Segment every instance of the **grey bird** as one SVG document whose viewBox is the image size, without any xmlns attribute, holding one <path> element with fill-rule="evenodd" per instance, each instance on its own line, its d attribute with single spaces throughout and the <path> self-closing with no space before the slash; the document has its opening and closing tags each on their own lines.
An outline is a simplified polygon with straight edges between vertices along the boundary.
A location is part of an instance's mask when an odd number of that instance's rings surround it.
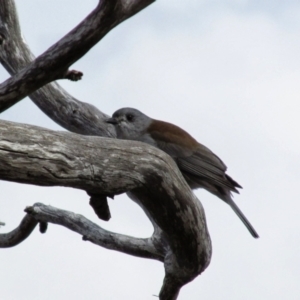
<svg viewBox="0 0 300 300">
<path fill-rule="evenodd" d="M 162 121 L 153 119 L 136 109 L 130 108 L 123 108 L 116 111 L 111 118 L 107 119 L 106 122 L 114 125 L 119 139 L 134 140 L 147 143 L 160 149 L 170 155 L 175 161 L 178 167 L 191 189 L 203 188 L 220 198 L 230 206 L 247 228 L 254 238 L 258 238 L 259 236 L 256 231 L 232 199 L 231 192 L 239 193 L 238 188 L 243 188 L 226 173 L 227 168 L 221 159 L 205 146 L 199 143 L 189 134 L 178 126 Z"/>
</svg>

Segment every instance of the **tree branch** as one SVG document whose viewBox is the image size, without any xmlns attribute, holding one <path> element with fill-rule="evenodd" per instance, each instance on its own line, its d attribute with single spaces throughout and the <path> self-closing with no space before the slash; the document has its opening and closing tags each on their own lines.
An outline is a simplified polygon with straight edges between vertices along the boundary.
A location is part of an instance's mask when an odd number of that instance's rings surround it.
<svg viewBox="0 0 300 300">
<path fill-rule="evenodd" d="M 32 232 L 38 223 L 38 221 L 33 217 L 29 215 L 26 215 L 23 219 L 18 227 L 12 231 L 8 233 L 2 234 L 0 234 L 0 248 L 7 248 L 15 246 L 19 244 L 25 240 Z"/>
<path fill-rule="evenodd" d="M 44 223 L 51 223 L 63 226 L 83 236 L 83 240 L 88 241 L 108 249 L 118 251 L 135 256 L 143 258 L 149 258 L 163 261 L 164 254 L 159 252 L 160 249 L 155 247 L 152 242 L 151 238 L 141 239 L 111 232 L 104 229 L 90 221 L 83 216 L 42 204 L 43 203 L 36 203 L 31 207 L 27 207 L 24 211 L 28 213 L 23 219 L 20 225 L 16 229 L 9 233 L 5 234 L 0 234 L 0 248 L 6 248 L 15 246 L 23 241 L 28 237 L 39 222 Z"/>
<path fill-rule="evenodd" d="M 150 238 L 140 239 L 142 238 L 136 238 L 112 232 L 106 230 L 85 218 L 84 216 L 42 204 L 43 203 L 36 203 L 31 207 L 27 207 L 25 211 L 30 215 L 33 216 L 36 221 L 41 221 L 55 224 L 63 226 L 82 235 L 84 241 L 89 241 L 95 244 L 108 249 L 118 251 L 138 257 L 155 259 L 163 262 L 164 255 L 155 248 Z"/>
<path fill-rule="evenodd" d="M 123 192 L 130 191 L 130 196 L 140 204 L 155 225 L 155 230 L 152 238 L 136 244 L 137 248 L 150 243 L 152 248 L 148 248 L 149 256 L 154 255 L 156 259 L 161 258 L 162 253 L 167 278 L 172 278 L 172 283 L 168 280 L 164 283 L 162 291 L 178 292 L 174 287 L 178 289 L 201 273 L 209 265 L 211 254 L 211 243 L 206 224 L 204 211 L 199 201 L 189 188 L 178 169 L 174 161 L 165 153 L 144 143 L 95 137 L 87 137 L 65 132 L 56 132 L 33 126 L 0 121 L 0 179 L 44 186 L 63 186 L 86 190 L 103 194 L 118 194 Z M 67 227 L 76 219 L 80 223 L 84 220 L 80 217 L 68 218 L 69 225 L 64 222 L 66 216 L 61 214 L 52 220 L 53 214 L 49 210 L 49 216 L 45 218 L 37 218 L 38 221 L 58 223 Z M 89 240 L 96 241 L 86 232 L 82 232 Z M 138 250 L 126 250 L 133 255 Z M 47 210 L 43 205 L 43 214 Z M 31 212 L 37 213 L 35 209 Z"/>
<path fill-rule="evenodd" d="M 102 0 L 91 14 L 64 37 L 32 62 L 34 57 L 22 39 L 20 28 L 14 2 L 13 0 L 0 0 L 0 11 L 1 21 L 0 25 L 1 47 L 1 62 L 11 74 L 18 73 L 0 85 L 0 112 L 2 112 L 16 103 L 25 97 L 48 83 L 58 79 L 65 78 L 69 67 L 71 65 L 85 54 L 97 43 L 112 29 L 120 23 L 138 12 L 155 1 L 153 0 Z M 91 114 L 90 110 L 94 110 L 94 106 L 88 105 L 90 108 L 85 110 Z M 66 121 L 59 120 L 61 123 L 66 124 Z M 79 112 L 74 107 L 72 111 Z M 47 109 L 43 104 L 44 109 L 49 110 L 49 105 Z"/>
<path fill-rule="evenodd" d="M 62 225 L 83 235 L 86 239 L 105 247 L 138 256 L 156 259 L 164 262 L 166 275 L 160 295 L 163 300 L 176 299 L 181 287 L 205 270 L 210 261 L 212 251 L 203 208 L 184 180 L 174 162 L 169 156 L 157 149 L 141 143 L 92 137 L 85 137 L 63 132 L 55 132 L 32 126 L 0 121 L 0 179 L 45 186 L 66 186 L 85 190 L 96 199 L 129 191 L 128 195 L 142 207 L 154 226 L 153 237 L 146 239 L 136 239 L 108 232 L 80 216 L 39 204 L 27 209 L 28 214 L 24 219 L 26 231 L 22 224 L 11 233 L 0 236 L 0 245 L 13 245 L 22 241 L 30 234 L 38 221 L 43 232 L 48 222 Z M 0 112 L 9 107 L 31 92 L 30 98 L 53 120 L 70 131 L 87 135 L 115 137 L 114 128 L 103 121 L 108 117 L 92 105 L 80 101 L 74 98 L 54 82 L 36 91 L 40 87 L 55 79 L 69 77 L 78 79 L 80 74 L 68 70 L 69 66 L 82 56 L 110 30 L 118 24 L 150 4 L 154 0 L 103 0 L 85 20 L 63 38 L 35 60 L 31 52 L 22 38 L 13 0 L 0 0 L 0 61 L 11 74 L 18 73 L 0 86 Z M 109 210 L 98 210 L 98 205 L 92 206 L 103 218 L 109 218 Z M 115 238 L 110 238 L 111 233 Z"/>
</svg>

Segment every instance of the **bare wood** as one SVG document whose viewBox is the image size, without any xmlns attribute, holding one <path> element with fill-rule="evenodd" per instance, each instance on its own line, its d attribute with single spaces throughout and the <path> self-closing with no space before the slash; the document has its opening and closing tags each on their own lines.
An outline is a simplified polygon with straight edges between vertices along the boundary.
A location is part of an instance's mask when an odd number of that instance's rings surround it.
<svg viewBox="0 0 300 300">
<path fill-rule="evenodd" d="M 63 226 L 82 235 L 84 241 L 89 241 L 95 244 L 108 249 L 118 251 L 138 257 L 155 259 L 161 261 L 163 260 L 164 255 L 160 251 L 160 249 L 156 249 L 152 242 L 151 238 L 136 238 L 125 235 L 112 232 L 106 230 L 82 216 L 82 215 L 42 204 L 43 203 L 36 203 L 31 207 L 27 207 L 25 211 L 36 220 Z"/>
<path fill-rule="evenodd" d="M 137 256 L 157 259 L 164 262 L 166 274 L 160 294 L 160 300 L 177 299 L 181 287 L 205 270 L 211 259 L 211 243 L 206 224 L 204 211 L 199 201 L 188 187 L 172 159 L 159 150 L 140 143 L 92 137 L 84 137 L 69 133 L 55 132 L 32 126 L 0 121 L 0 179 L 31 184 L 49 186 L 54 185 L 67 186 L 85 190 L 92 194 L 109 195 L 130 191 L 128 195 L 142 207 L 154 226 L 154 233 L 150 239 L 136 239 L 129 237 L 123 239 L 125 248 L 114 249 Z M 1 41 L 0 61 L 11 74 L 19 73 L 5 84 L 0 86 L 0 100 L 4 102 L 2 109 L 15 103 L 22 97 L 49 81 L 70 76 L 68 66 L 83 55 L 111 29 L 118 24 L 153 2 L 153 0 L 102 0 L 95 10 L 78 26 L 41 56 L 35 60 L 28 47 L 22 38 L 13 0 L 0 0 L 0 43 Z M 115 137 L 114 128 L 104 122 L 106 115 L 93 106 L 75 99 L 54 82 L 34 92 L 30 97 L 44 112 L 56 122 L 71 131 L 82 134 Z M 89 240 L 96 241 L 96 237 L 82 225 L 86 219 L 67 212 L 37 204 L 27 210 L 31 221 L 40 222 L 43 226 L 48 222 L 62 225 L 83 235 Z M 20 233 L 19 226 L 15 231 L 15 243 L 23 241 L 30 234 L 31 226 Z M 36 83 L 27 79 L 35 72 L 38 65 L 44 67 L 43 73 Z M 78 37 L 84 41 L 77 52 L 71 46 L 77 47 L 79 43 L 75 41 Z M 83 35 L 88 32 L 93 35 L 92 28 L 96 31 L 94 38 Z M 9 87 L 9 93 L 1 98 L 1 92 Z M 9 242 L 0 235 L 0 244 Z M 113 238 L 110 247 L 119 247 Z M 70 60 L 64 60 L 66 53 L 70 54 Z M 22 90 L 15 90 L 21 82 Z M 50 56 L 55 62 L 50 67 Z M 66 219 L 66 223 L 61 223 L 62 219 Z M 93 26 L 99 21 L 98 26 Z"/>
<path fill-rule="evenodd" d="M 104 229 L 87 219 L 83 216 L 42 204 L 43 203 L 37 203 L 32 206 L 25 209 L 27 213 L 19 226 L 10 233 L 0 234 L 0 248 L 6 248 L 15 246 L 24 241 L 31 233 L 39 222 L 46 223 L 51 223 L 63 226 L 82 235 L 84 241 L 89 241 L 95 244 L 111 250 L 119 251 L 128 254 L 143 258 L 150 258 L 162 261 L 164 256 L 153 244 L 151 238 L 146 239 L 135 238 L 128 236 L 111 232 Z"/>
<path fill-rule="evenodd" d="M 33 61 L 34 57 L 22 38 L 14 1 L 12 0 L 0 0 L 0 31 L 1 53 L 0 58 L 1 62 L 10 73 L 12 75 L 18 73 L 0 85 L 0 112 L 10 107 L 26 96 L 48 83 L 67 76 L 69 66 L 71 65 L 85 54 L 97 43 L 112 29 L 120 23 L 127 19 L 155 1 L 153 0 L 102 0 L 91 14 L 69 33 L 45 52 Z M 40 98 L 41 94 L 40 92 L 33 97 L 37 104 L 55 121 L 66 128 L 75 132 L 90 135 L 96 133 L 107 136 L 114 136 L 114 131 L 111 126 L 106 125 L 105 130 L 101 129 L 97 130 L 97 126 L 92 126 L 92 121 L 98 118 L 106 117 L 106 115 L 98 111 L 94 106 L 84 103 L 84 105 L 75 99 L 73 99 L 55 84 L 46 89 L 42 95 L 48 99 L 48 103 L 45 104 Z M 49 102 L 57 101 L 58 97 L 64 97 L 63 101 L 59 103 L 49 105 Z M 63 107 L 65 114 L 67 112 L 68 120 L 65 115 L 60 115 L 58 111 Z M 81 122 L 88 123 L 89 126 L 82 126 Z M 96 121 L 102 126 L 104 126 L 103 122 Z M 91 121 L 82 120 L 86 118 Z M 71 122 L 73 119 L 76 123 Z M 53 106 L 55 107 L 53 114 Z M 87 114 L 87 118 L 83 112 Z"/>
<path fill-rule="evenodd" d="M 189 188 L 172 159 L 160 150 L 142 143 L 95 137 L 87 137 L 65 132 L 56 132 L 33 126 L 4 121 L 0 121 L 0 179 L 44 186 L 64 186 L 93 191 L 105 194 L 117 194 L 127 191 L 131 191 L 131 196 L 136 198 L 161 230 L 154 233 L 159 234 L 163 231 L 163 236 L 154 236 L 156 249 L 163 249 L 165 253 L 164 259 L 166 275 L 177 280 L 172 280 L 172 285 L 176 284 L 178 289 L 202 272 L 209 263 L 211 255 L 211 244 L 205 221 L 204 211 L 199 201 Z M 164 283 L 163 288 L 168 290 L 169 286 Z M 50 219 L 37 219 L 46 222 Z"/>
<path fill-rule="evenodd" d="M 40 109 L 55 122 L 67 129 L 73 132 L 88 135 L 95 135 L 111 137 L 116 137 L 114 127 L 107 124 L 103 121 L 108 116 L 92 105 L 88 103 L 82 102 L 73 97 L 56 82 L 52 82 L 29 95 L 29 96 Z M 35 58 L 22 36 L 19 22 L 14 0 L 0 0 L 0 24 L 1 32 L 5 32 L 5 41 L 2 37 L 0 56 L 1 63 L 12 76 L 21 70 L 31 63 Z"/>
<path fill-rule="evenodd" d="M 82 102 L 76 99 L 69 94 L 55 82 L 47 85 L 30 95 L 35 104 L 54 121 L 72 132 L 88 135 L 94 135 L 112 137 L 116 136 L 114 127 L 104 121 L 109 117 L 89 103 Z M 22 37 L 14 0 L 0 1 L 0 32 L 2 35 L 2 42 L 0 54 L 0 60 L 7 70 L 12 75 L 25 68 L 34 61 L 34 56 Z M 119 0 L 114 8 L 118 12 L 116 18 L 118 23 L 131 16 L 154 1 L 152 0 L 147 0 L 129 1 Z M 80 47 L 84 47 L 87 39 L 91 36 L 86 34 L 96 34 L 99 30 L 98 34 L 108 29 L 109 22 L 104 22 L 102 28 L 99 23 L 99 27 L 89 28 L 88 23 L 89 16 L 68 35 L 55 45 L 63 44 L 65 39 L 72 33 L 80 43 Z M 104 195 L 92 195 L 90 204 L 101 219 L 106 220 L 110 219 L 110 213 L 106 198 L 95 208 L 95 198 L 104 198 Z M 100 13 L 111 21 L 111 16 L 107 15 L 106 10 L 98 6 L 96 15 Z M 65 55 L 65 49 L 60 46 L 61 50 L 59 50 L 57 55 Z M 73 74 L 77 71 L 67 71 L 65 77 L 69 77 L 69 73 Z M 61 68 L 65 63 L 65 59 L 61 59 Z M 49 52 L 52 58 L 51 50 L 48 50 L 45 54 Z M 71 46 L 72 40 L 67 39 Z M 74 45 L 77 52 L 78 45 Z M 54 45 L 51 49 L 55 49 Z M 43 56 L 38 58 L 42 59 Z M 92 14 L 95 14 L 95 10 Z"/>
<path fill-rule="evenodd" d="M 0 234 L 0 248 L 7 248 L 15 246 L 19 244 L 25 240 L 32 232 L 38 223 L 38 221 L 33 217 L 29 215 L 26 215 L 23 219 L 18 227 L 12 231 L 8 233 Z"/>
</svg>

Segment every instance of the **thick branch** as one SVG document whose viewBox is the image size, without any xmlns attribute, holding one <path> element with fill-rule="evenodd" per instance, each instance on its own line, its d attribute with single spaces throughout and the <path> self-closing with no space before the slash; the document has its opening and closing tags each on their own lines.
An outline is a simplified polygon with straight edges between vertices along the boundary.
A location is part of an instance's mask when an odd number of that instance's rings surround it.
<svg viewBox="0 0 300 300">
<path fill-rule="evenodd" d="M 141 169 L 137 166 L 143 158 L 140 147 L 133 147 L 130 142 L 125 142 L 120 144 L 119 140 L 97 137 L 88 137 L 66 132 L 56 132 L 33 126 L 4 121 L 0 121 L 0 179 L 30 184 L 45 186 L 66 186 L 81 189 L 95 193 L 99 191 L 106 195 L 118 194 L 142 185 L 145 179 L 137 173 L 132 172 L 133 169 Z M 137 155 L 136 159 L 133 155 Z"/>
<path fill-rule="evenodd" d="M 7 122 L 0 122 L 0 179 L 47 186 L 56 185 L 67 186 L 87 190 L 90 195 L 110 195 L 130 191 L 129 196 L 142 207 L 154 225 L 155 230 L 151 239 L 140 239 L 135 246 L 144 246 L 147 253 L 140 256 L 164 260 L 166 275 L 159 299 L 176 299 L 181 287 L 202 272 L 209 263 L 211 255 L 211 244 L 206 225 L 203 208 L 183 179 L 172 159 L 157 149 L 138 143 L 92 137 L 88 138 L 71 134 L 54 132 L 27 125 L 18 125 Z M 49 81 L 66 76 L 70 65 L 83 55 L 113 27 L 154 1 L 152 0 L 129 1 L 125 0 L 103 0 L 91 14 L 77 27 L 32 63 L 33 56 L 22 39 L 13 0 L 0 0 L 0 39 L 3 43 L 0 55 L 1 62 L 11 74 L 19 72 L 14 78 L 8 80 L 9 89 L 2 110 L 30 92 Z M 32 99 L 49 117 L 71 131 L 87 135 L 97 135 L 115 137 L 114 129 L 102 121 L 107 116 L 91 105 L 74 99 L 56 84 L 52 83 L 30 95 Z M 77 215 L 74 220 L 63 213 L 54 220 L 50 208 L 39 204 L 28 210 L 43 224 L 50 222 L 83 230 L 79 225 L 83 217 Z M 37 66 L 42 68 L 40 77 L 34 78 Z M 8 87 L 1 85 L 0 90 L 0 102 L 3 91 Z M 69 225 L 61 223 L 65 217 L 70 221 Z M 84 234 L 89 240 L 96 241 L 90 234 Z M 135 255 L 137 249 L 123 252 Z"/>
<path fill-rule="evenodd" d="M 0 0 L 0 7 L 1 22 L 0 33 L 2 43 L 1 47 L 5 54 L 1 56 L 1 62 L 11 73 L 20 72 L 0 85 L 0 112 L 5 110 L 36 90 L 50 82 L 57 79 L 65 78 L 69 67 L 71 65 L 85 54 L 109 32 L 113 28 L 145 7 L 152 3 L 155 0 L 141 0 L 137 1 L 115 0 L 102 0 L 91 14 L 69 33 L 28 65 L 26 64 L 32 60 L 32 56 L 28 49 L 21 53 L 17 51 L 22 47 L 22 40 L 14 3 L 12 0 Z M 10 64 L 17 57 L 23 56 L 25 53 L 24 63 L 18 63 Z M 12 49 L 13 45 L 18 47 Z M 10 54 L 10 50 L 13 50 Z"/>
<path fill-rule="evenodd" d="M 109 126 L 102 120 L 108 117 L 91 104 L 79 101 L 72 96 L 55 82 L 53 82 L 31 94 L 30 97 L 39 108 L 53 120 L 65 128 L 73 132 L 88 135 L 95 135 L 111 137 L 116 137 L 113 126 Z M 1 63 L 11 75 L 12 75 L 24 68 L 34 60 L 34 55 L 33 55 L 22 37 L 15 5 L 13 0 L 4 1 L 0 0 L 0 20 L 1 30 L 7 32 L 5 42 L 1 44 L 0 59 Z"/>
<path fill-rule="evenodd" d="M 153 244 L 164 250 L 168 249 L 164 258 L 166 275 L 176 279 L 172 284 L 180 287 L 193 279 L 205 269 L 209 263 L 211 255 L 211 244 L 205 221 L 204 211 L 200 203 L 189 188 L 172 159 L 161 151 L 142 143 L 96 137 L 87 137 L 65 132 L 55 132 L 34 126 L 17 124 L 5 121 L 0 121 L 0 179 L 47 186 L 65 186 L 82 189 L 101 194 L 117 194 L 131 190 L 131 197 L 136 199 L 155 223 L 163 231 L 163 237 L 153 237 Z M 45 222 L 49 219 L 39 219 Z M 168 285 L 163 285 L 168 290 Z M 173 286 L 172 291 L 176 290 Z"/>
</svg>

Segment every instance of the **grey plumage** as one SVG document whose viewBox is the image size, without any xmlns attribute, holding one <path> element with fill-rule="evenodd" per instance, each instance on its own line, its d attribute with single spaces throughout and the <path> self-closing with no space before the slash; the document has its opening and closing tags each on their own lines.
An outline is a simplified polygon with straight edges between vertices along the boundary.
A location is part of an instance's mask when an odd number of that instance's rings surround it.
<svg viewBox="0 0 300 300">
<path fill-rule="evenodd" d="M 231 192 L 239 193 L 237 189 L 242 187 L 228 175 L 226 173 L 227 168 L 221 159 L 205 146 L 199 143 L 190 135 L 178 126 L 162 121 L 152 119 L 136 109 L 130 108 L 123 108 L 118 110 L 113 114 L 112 118 L 107 120 L 107 122 L 115 125 L 118 139 L 136 140 L 147 143 L 160 149 L 167 153 L 174 159 L 187 182 L 192 189 L 199 188 L 204 188 L 224 201 L 229 204 L 247 228 L 254 238 L 259 238 L 258 234 L 242 212 L 237 206 L 232 199 Z"/>
</svg>

